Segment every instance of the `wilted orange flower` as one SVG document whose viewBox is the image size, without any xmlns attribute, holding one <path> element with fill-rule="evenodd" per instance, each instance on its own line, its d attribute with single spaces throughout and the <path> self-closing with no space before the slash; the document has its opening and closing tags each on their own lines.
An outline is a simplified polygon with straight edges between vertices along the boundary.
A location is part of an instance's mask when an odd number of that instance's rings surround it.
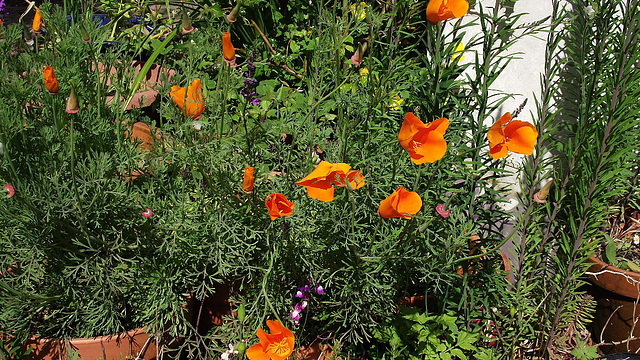
<svg viewBox="0 0 640 360">
<path fill-rule="evenodd" d="M 268 209 L 271 219 L 274 220 L 279 217 L 287 217 L 291 216 L 293 210 L 295 205 L 291 202 L 287 200 L 285 196 L 281 193 L 271 193 L 267 198 L 265 202 L 266 206 Z"/>
<path fill-rule="evenodd" d="M 357 189 L 365 185 L 364 177 L 359 170 L 351 170 L 350 166 L 344 163 L 332 164 L 326 161 L 322 161 L 310 174 L 295 184 L 304 186 L 307 188 L 309 196 L 322 201 L 329 202 L 334 199 L 334 186 L 344 187 L 348 184 L 353 189 Z"/>
<path fill-rule="evenodd" d="M 204 100 L 202 93 L 201 79 L 196 79 L 189 85 L 188 89 L 183 87 L 176 86 L 172 86 L 170 96 L 186 116 L 197 118 L 201 116 L 205 109 Z M 186 105 L 185 102 L 185 94 L 186 96 Z"/>
<path fill-rule="evenodd" d="M 467 0 L 430 0 L 426 12 L 428 21 L 433 24 L 452 18 L 459 18 L 467 14 L 469 8 L 469 4 Z"/>
<path fill-rule="evenodd" d="M 32 32 L 37 33 L 41 31 L 42 25 L 42 14 L 40 10 L 41 9 L 36 9 L 36 12 L 34 16 L 32 27 Z"/>
<path fill-rule="evenodd" d="M 391 195 L 384 200 L 380 202 L 378 213 L 382 218 L 387 219 L 395 217 L 401 217 L 405 219 L 409 219 L 421 209 L 422 205 L 422 201 L 419 195 L 415 192 L 409 192 L 401 186 L 394 191 Z"/>
<path fill-rule="evenodd" d="M 490 145 L 490 154 L 494 159 L 498 159 L 506 157 L 509 151 L 527 155 L 532 155 L 538 135 L 537 129 L 531 124 L 527 122 L 518 120 L 512 120 L 511 114 L 507 112 L 492 126 L 487 135 Z"/>
<path fill-rule="evenodd" d="M 267 324 L 272 334 L 268 334 L 262 329 L 258 329 L 257 335 L 261 342 L 253 346 L 246 350 L 247 357 L 251 360 L 283 360 L 289 357 L 293 351 L 295 343 L 295 338 L 293 333 L 282 325 L 278 320 L 275 321 L 267 320 Z"/>
<path fill-rule="evenodd" d="M 402 147 L 409 152 L 411 159 L 415 164 L 432 163 L 442 158 L 446 152 L 447 146 L 444 136 L 449 124 L 448 118 L 440 118 L 430 123 L 425 124 L 412 113 L 407 113 L 398 136 L 398 139 Z"/>
<path fill-rule="evenodd" d="M 235 49 L 231 41 L 229 32 L 225 32 L 222 36 L 223 56 L 224 60 L 230 64 L 236 65 L 235 64 L 236 58 L 235 53 Z"/>
<path fill-rule="evenodd" d="M 45 86 L 50 93 L 53 94 L 57 93 L 59 89 L 59 83 L 56 77 L 53 68 L 50 66 L 46 66 L 43 72 L 44 76 Z"/>
<path fill-rule="evenodd" d="M 254 168 L 248 165 L 245 169 L 244 174 L 243 187 L 243 191 L 248 194 L 252 193 L 254 188 Z"/>
</svg>

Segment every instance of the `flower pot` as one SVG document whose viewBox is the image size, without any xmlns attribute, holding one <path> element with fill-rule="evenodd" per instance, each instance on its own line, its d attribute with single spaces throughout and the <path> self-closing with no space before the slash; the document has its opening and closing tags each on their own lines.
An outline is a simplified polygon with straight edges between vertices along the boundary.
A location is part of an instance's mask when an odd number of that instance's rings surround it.
<svg viewBox="0 0 640 360">
<path fill-rule="evenodd" d="M 586 274 L 591 282 L 595 285 L 592 293 L 597 303 L 592 326 L 592 336 L 596 343 L 604 343 L 599 348 L 605 354 L 616 352 L 631 352 L 636 353 L 640 351 L 640 324 L 635 325 L 640 318 L 640 273 L 623 270 L 606 263 L 595 257 L 591 257 L 588 261 L 592 263 Z"/>
<path fill-rule="evenodd" d="M 159 354 L 160 347 L 157 343 L 153 335 L 145 332 L 145 328 L 138 328 L 123 334 L 103 336 L 91 338 L 81 338 L 65 340 L 61 339 L 53 339 L 30 337 L 23 346 L 32 350 L 26 359 L 41 360 L 49 360 L 69 358 L 119 360 L 128 358 L 145 359 L 155 359 Z"/>
<path fill-rule="evenodd" d="M 128 105 L 124 110 L 130 110 L 134 108 L 141 108 L 149 106 L 155 101 L 158 95 L 157 89 L 160 87 L 164 79 L 169 80 L 176 74 L 174 70 L 165 68 L 154 63 L 146 74 L 137 91 Z M 111 85 L 110 76 L 104 74 L 113 74 L 117 73 L 116 67 L 108 67 L 103 64 L 98 62 L 97 69 L 103 76 L 108 76 L 106 84 L 107 88 Z M 137 60 L 132 62 L 130 66 L 133 70 L 133 75 L 137 77 L 145 63 Z M 110 105 L 114 100 L 114 95 L 107 95 L 107 101 Z M 119 100 L 123 102 L 127 100 L 123 97 Z"/>
</svg>

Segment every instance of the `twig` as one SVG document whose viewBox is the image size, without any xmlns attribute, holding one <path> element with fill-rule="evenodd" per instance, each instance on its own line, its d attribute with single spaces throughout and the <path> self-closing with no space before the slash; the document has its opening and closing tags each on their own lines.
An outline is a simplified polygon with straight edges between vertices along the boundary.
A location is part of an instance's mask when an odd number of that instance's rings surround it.
<svg viewBox="0 0 640 360">
<path fill-rule="evenodd" d="M 251 23 L 256 29 L 259 33 L 264 42 L 272 53 L 273 55 L 277 54 L 276 50 L 273 48 L 268 39 L 257 24 L 253 19 L 251 19 Z M 299 79 L 303 79 L 302 75 L 297 73 L 295 70 L 291 69 L 288 65 L 284 64 L 280 65 L 272 63 L 270 63 L 271 66 L 278 67 L 284 69 L 285 71 Z"/>
</svg>

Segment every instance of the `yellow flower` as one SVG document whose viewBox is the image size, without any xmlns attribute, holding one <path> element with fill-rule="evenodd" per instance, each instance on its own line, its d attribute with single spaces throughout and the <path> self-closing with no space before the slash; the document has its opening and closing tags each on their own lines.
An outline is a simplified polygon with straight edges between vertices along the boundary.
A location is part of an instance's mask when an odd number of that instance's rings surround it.
<svg viewBox="0 0 640 360">
<path fill-rule="evenodd" d="M 349 9 L 350 9 L 352 15 L 358 20 L 364 20 L 366 17 L 368 5 L 364 2 L 359 2 L 361 3 L 355 3 L 351 5 Z"/>
<path fill-rule="evenodd" d="M 400 108 L 404 101 L 396 92 L 392 92 L 389 100 L 387 106 L 390 110 L 400 110 Z"/>
<path fill-rule="evenodd" d="M 464 61 L 465 58 L 463 54 L 464 52 L 464 45 L 462 42 L 458 42 L 453 54 L 451 57 L 451 61 L 454 62 L 459 62 Z"/>
</svg>

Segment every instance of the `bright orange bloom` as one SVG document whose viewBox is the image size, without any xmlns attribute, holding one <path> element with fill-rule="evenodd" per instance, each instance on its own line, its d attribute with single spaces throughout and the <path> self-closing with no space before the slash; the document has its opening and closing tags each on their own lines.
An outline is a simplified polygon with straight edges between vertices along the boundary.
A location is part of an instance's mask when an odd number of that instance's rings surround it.
<svg viewBox="0 0 640 360">
<path fill-rule="evenodd" d="M 295 206 L 292 202 L 288 201 L 284 195 L 280 193 L 271 193 L 267 198 L 265 202 L 266 206 L 267 207 L 272 221 L 279 217 L 290 217 Z"/>
<path fill-rule="evenodd" d="M 494 159 L 498 159 L 506 157 L 509 151 L 527 155 L 532 155 L 538 136 L 538 132 L 535 126 L 527 122 L 518 120 L 512 120 L 511 114 L 507 112 L 492 126 L 487 135 L 490 145 L 490 154 Z"/>
<path fill-rule="evenodd" d="M 426 12 L 428 21 L 432 24 L 435 24 L 441 21 L 453 18 L 459 18 L 467 14 L 469 8 L 469 4 L 467 0 L 430 0 Z"/>
<path fill-rule="evenodd" d="M 398 136 L 398 139 L 402 147 L 409 152 L 411 159 L 415 164 L 432 163 L 442 158 L 446 152 L 447 146 L 444 136 L 449 124 L 448 118 L 440 118 L 430 123 L 425 124 L 412 113 L 407 113 Z"/>
<path fill-rule="evenodd" d="M 32 27 L 32 32 L 37 33 L 41 31 L 42 25 L 42 14 L 40 10 L 41 9 L 36 9 L 36 12 L 34 16 Z"/>
<path fill-rule="evenodd" d="M 257 335 L 261 342 L 253 346 L 246 350 L 247 357 L 251 360 L 283 360 L 289 357 L 293 351 L 295 343 L 295 338 L 293 333 L 282 325 L 278 320 L 275 321 L 267 320 L 267 324 L 272 334 L 268 334 L 262 329 L 258 329 Z"/>
<path fill-rule="evenodd" d="M 50 93 L 53 94 L 57 93 L 59 89 L 59 83 L 56 77 L 53 68 L 50 66 L 46 66 L 43 72 L 44 76 L 45 86 Z"/>
<path fill-rule="evenodd" d="M 322 161 L 310 174 L 295 184 L 304 186 L 307 188 L 309 196 L 322 201 L 329 202 L 334 199 L 334 185 L 341 187 L 349 186 L 353 189 L 357 189 L 365 185 L 364 176 L 359 170 L 349 170 L 352 168 L 348 165 L 343 163 L 332 164 L 326 161 Z"/>
<path fill-rule="evenodd" d="M 225 61 L 231 64 L 235 64 L 236 57 L 235 54 L 235 49 L 231 41 L 229 32 L 225 32 L 222 36 L 223 56 L 223 57 Z"/>
<path fill-rule="evenodd" d="M 248 165 L 245 169 L 244 174 L 243 187 L 243 191 L 248 194 L 252 193 L 254 188 L 254 168 Z"/>
<path fill-rule="evenodd" d="M 205 109 L 204 100 L 202 93 L 201 79 L 195 79 L 188 88 L 172 86 L 170 96 L 186 116 L 197 118 L 201 116 Z M 186 104 L 185 101 L 185 95 L 186 97 Z"/>
<path fill-rule="evenodd" d="M 410 192 L 406 190 L 401 186 L 394 191 L 391 195 L 384 200 L 380 202 L 378 213 L 382 218 L 387 219 L 395 217 L 401 217 L 405 219 L 409 219 L 421 209 L 422 205 L 422 201 L 419 195 L 415 192 Z"/>
</svg>

